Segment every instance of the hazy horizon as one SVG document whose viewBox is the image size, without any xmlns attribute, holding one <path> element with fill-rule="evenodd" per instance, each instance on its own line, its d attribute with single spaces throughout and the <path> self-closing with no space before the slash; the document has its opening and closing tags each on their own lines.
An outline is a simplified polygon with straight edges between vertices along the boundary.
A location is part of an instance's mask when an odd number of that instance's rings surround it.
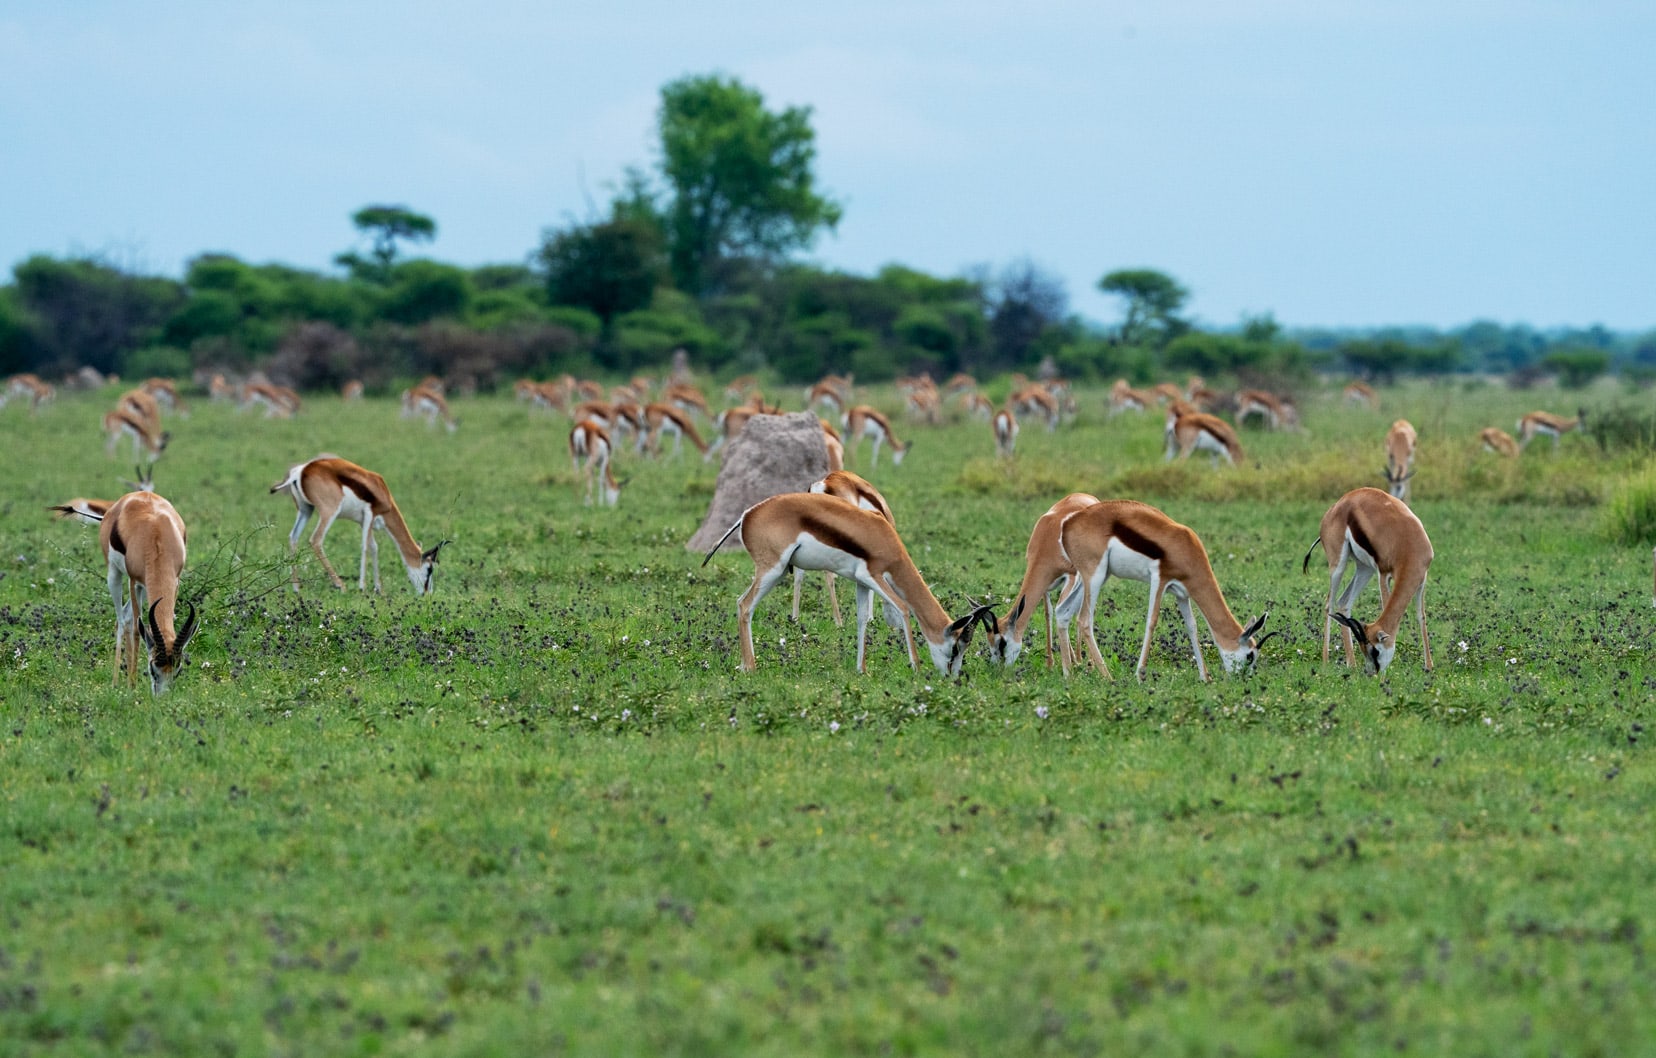
<svg viewBox="0 0 1656 1058">
<path fill-rule="evenodd" d="M 389 22 L 382 11 L 312 3 L 19 3 L 0 15 L 0 119 L 6 129 L 0 262 L 8 271 L 31 254 L 103 254 L 126 268 L 178 276 L 188 258 L 209 252 L 327 272 L 336 253 L 360 246 L 348 216 L 367 203 L 399 203 L 436 219 L 439 238 L 416 251 L 462 266 L 525 261 L 544 229 L 590 218 L 629 165 L 651 167 L 660 86 L 684 74 L 722 73 L 762 91 L 769 107 L 811 106 L 820 186 L 845 205 L 845 221 L 799 259 L 866 276 L 893 262 L 944 276 L 1027 261 L 1064 281 L 1072 311 L 1101 324 L 1119 319 L 1120 303 L 1095 287 L 1116 268 L 1156 267 L 1190 288 L 1189 314 L 1215 328 L 1268 312 L 1289 329 L 1454 328 L 1482 319 L 1544 331 L 1600 325 L 1622 333 L 1655 328 L 1656 214 L 1649 202 L 1656 163 L 1656 69 L 1646 55 L 1656 32 L 1656 6 L 1629 4 L 1328 3 L 1033 3 L 1014 10 L 984 3 L 848 4 L 804 11 L 741 1 L 710 15 L 654 2 L 566 12 L 534 3 L 404 4 Z"/>
</svg>

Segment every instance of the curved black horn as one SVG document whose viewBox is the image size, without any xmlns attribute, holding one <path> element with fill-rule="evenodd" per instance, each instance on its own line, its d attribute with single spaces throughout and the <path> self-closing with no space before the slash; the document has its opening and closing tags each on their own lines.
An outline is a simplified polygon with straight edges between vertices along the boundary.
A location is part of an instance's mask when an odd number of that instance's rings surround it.
<svg viewBox="0 0 1656 1058">
<path fill-rule="evenodd" d="M 165 649 L 164 642 L 156 620 L 156 610 L 159 604 L 159 599 L 151 604 L 147 615 L 151 636 L 151 643 Z"/>
<path fill-rule="evenodd" d="M 199 615 L 194 603 L 186 599 L 184 604 L 188 609 L 188 615 L 175 640 L 175 650 L 182 651 L 183 647 L 189 642 L 195 633 Z"/>
<path fill-rule="evenodd" d="M 1256 650 L 1260 649 L 1271 637 L 1282 634 L 1281 630 L 1273 630 L 1256 640 L 1254 645 Z"/>
<path fill-rule="evenodd" d="M 441 541 L 426 551 L 422 553 L 422 559 L 435 563 L 442 548 L 452 541 L 446 539 Z"/>
</svg>

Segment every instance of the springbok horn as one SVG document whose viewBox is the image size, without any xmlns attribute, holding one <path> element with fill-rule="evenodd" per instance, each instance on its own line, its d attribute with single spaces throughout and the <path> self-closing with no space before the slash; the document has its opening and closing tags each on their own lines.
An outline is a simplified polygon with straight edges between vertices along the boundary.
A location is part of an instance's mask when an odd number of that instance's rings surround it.
<svg viewBox="0 0 1656 1058">
<path fill-rule="evenodd" d="M 1274 636 L 1281 634 L 1281 630 L 1275 630 L 1266 634 L 1255 641 L 1255 650 L 1260 649 L 1264 643 Z"/>
<path fill-rule="evenodd" d="M 195 633 L 198 620 L 198 611 L 193 603 L 185 599 L 185 605 L 188 609 L 188 616 L 175 641 L 175 650 L 182 651 L 183 647 L 188 643 Z"/>
<path fill-rule="evenodd" d="M 452 541 L 445 539 L 426 551 L 422 553 L 422 558 L 434 563 L 437 561 L 440 550 Z"/>
<path fill-rule="evenodd" d="M 151 632 L 151 641 L 153 645 L 161 646 L 164 650 L 164 641 L 162 638 L 155 615 L 156 610 L 159 604 L 159 600 L 151 603 L 148 613 L 148 621 Z"/>
<path fill-rule="evenodd" d="M 1362 623 L 1342 613 L 1334 613 L 1330 616 L 1351 631 L 1356 639 L 1362 643 L 1367 644 L 1368 640 L 1366 631 Z"/>
</svg>

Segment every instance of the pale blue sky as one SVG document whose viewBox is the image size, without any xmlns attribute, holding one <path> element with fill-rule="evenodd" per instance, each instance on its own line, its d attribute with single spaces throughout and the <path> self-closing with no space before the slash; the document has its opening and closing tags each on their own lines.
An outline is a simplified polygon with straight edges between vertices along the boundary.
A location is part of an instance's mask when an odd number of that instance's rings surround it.
<svg viewBox="0 0 1656 1058">
<path fill-rule="evenodd" d="M 770 105 L 814 107 L 820 183 L 847 206 L 838 234 L 820 239 L 812 259 L 865 275 L 894 260 L 943 276 L 1027 258 L 1064 280 L 1075 311 L 1107 323 L 1120 314 L 1095 281 L 1116 267 L 1158 267 L 1192 289 L 1191 311 L 1210 326 L 1269 311 L 1287 326 L 1497 322 L 1651 329 L 1656 314 L 1656 3 L 1586 0 L 1235 0 L 836 2 L 654 3 L 404 2 L 7 0 L 0 16 L 0 270 L 32 254 L 100 253 L 125 266 L 178 275 L 188 257 L 207 250 L 321 270 L 355 241 L 348 214 L 366 203 L 403 203 L 438 220 L 431 256 L 463 265 L 524 260 L 545 227 L 587 218 L 629 164 L 651 164 L 659 87 L 684 73 L 726 73 L 762 91 Z"/>
</svg>

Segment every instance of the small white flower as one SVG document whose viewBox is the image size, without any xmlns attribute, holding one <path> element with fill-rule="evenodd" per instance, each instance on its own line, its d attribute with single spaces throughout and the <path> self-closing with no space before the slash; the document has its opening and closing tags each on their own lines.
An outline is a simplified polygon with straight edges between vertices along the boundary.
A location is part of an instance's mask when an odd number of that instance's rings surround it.
<svg viewBox="0 0 1656 1058">
<path fill-rule="evenodd" d="M 1048 708 L 1044 706 L 1037 706 L 1034 711 L 1037 718 L 1044 720 L 1048 718 L 1049 714 Z"/>
<path fill-rule="evenodd" d="M 620 642 L 624 644 L 629 642 L 631 636 L 624 634 L 621 638 Z"/>
<path fill-rule="evenodd" d="M 785 636 L 779 637 L 779 646 L 785 647 L 787 640 Z"/>
<path fill-rule="evenodd" d="M 840 724 L 836 721 L 830 721 L 828 728 L 831 734 L 837 733 L 840 729 Z"/>
<path fill-rule="evenodd" d="M 1468 643 L 1465 639 L 1458 642 L 1458 647 L 1461 653 L 1465 653 L 1468 649 Z"/>
<path fill-rule="evenodd" d="M 649 647 L 651 645 L 651 641 L 649 639 L 645 639 L 641 644 L 645 647 Z"/>
<path fill-rule="evenodd" d="M 1493 724 L 1492 718 L 1488 716 L 1481 717 L 1484 725 L 1489 726 Z"/>
<path fill-rule="evenodd" d="M 1509 657 L 1507 660 L 1507 664 L 1510 666 L 1515 665 L 1519 662 L 1517 657 Z"/>
</svg>

